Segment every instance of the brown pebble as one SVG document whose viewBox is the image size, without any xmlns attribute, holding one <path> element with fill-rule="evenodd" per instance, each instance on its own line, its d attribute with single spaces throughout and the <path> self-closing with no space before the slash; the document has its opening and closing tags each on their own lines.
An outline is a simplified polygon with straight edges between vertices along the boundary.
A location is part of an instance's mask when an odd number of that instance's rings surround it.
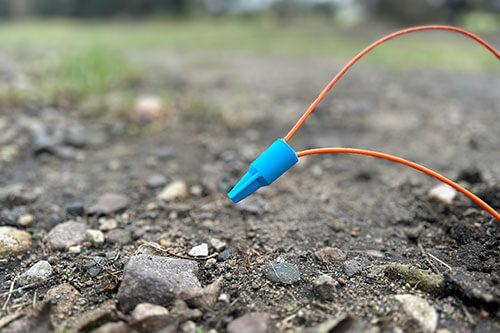
<svg viewBox="0 0 500 333">
<path fill-rule="evenodd" d="M 344 286 L 346 283 L 345 279 L 340 277 L 337 279 L 337 280 L 340 285 Z"/>
</svg>

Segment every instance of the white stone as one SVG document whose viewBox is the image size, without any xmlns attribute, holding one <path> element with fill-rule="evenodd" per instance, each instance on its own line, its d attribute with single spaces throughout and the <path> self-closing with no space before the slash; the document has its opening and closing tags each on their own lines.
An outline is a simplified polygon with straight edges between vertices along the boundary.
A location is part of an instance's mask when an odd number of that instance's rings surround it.
<svg viewBox="0 0 500 333">
<path fill-rule="evenodd" d="M 433 332 L 436 330 L 438 322 L 438 315 L 436 311 L 427 301 L 420 297 L 408 294 L 402 295 L 396 295 L 395 298 L 397 300 L 402 304 L 403 311 L 413 319 L 420 324 L 421 328 L 426 332 Z"/>
<path fill-rule="evenodd" d="M 17 280 L 18 285 L 23 286 L 30 284 L 37 283 L 41 283 L 45 281 L 52 275 L 53 271 L 52 266 L 46 261 L 39 261 L 26 271 L 19 276 Z"/>
<path fill-rule="evenodd" d="M 166 186 L 158 195 L 158 199 L 160 200 L 167 201 L 172 201 L 176 199 L 183 199 L 187 198 L 189 194 L 188 192 L 188 188 L 185 182 L 181 181 L 174 181 Z"/>
<path fill-rule="evenodd" d="M 91 243 L 95 245 L 99 245 L 103 244 L 105 239 L 104 236 L 103 232 L 99 230 L 90 229 L 85 232 L 86 240 L 90 241 Z"/>
<path fill-rule="evenodd" d="M 215 258 L 211 258 L 207 260 L 205 264 L 205 268 L 209 269 L 215 266 L 217 261 Z"/>
<path fill-rule="evenodd" d="M 217 300 L 220 302 L 227 303 L 229 303 L 230 299 L 230 296 L 228 294 L 222 293 L 218 298 Z"/>
<path fill-rule="evenodd" d="M 208 245 L 205 243 L 203 243 L 199 245 L 194 247 L 189 251 L 188 255 L 194 257 L 203 257 L 208 256 L 209 251 L 208 250 Z"/>
<path fill-rule="evenodd" d="M 21 226 L 26 227 L 32 225 L 35 221 L 35 217 L 31 214 L 24 214 L 19 217 L 17 223 Z"/>
<path fill-rule="evenodd" d="M 142 303 L 137 305 L 134 309 L 131 314 L 132 318 L 137 322 L 142 321 L 146 319 L 151 317 L 168 315 L 168 310 L 162 306 L 156 305 L 149 303 Z"/>
<path fill-rule="evenodd" d="M 226 243 L 220 240 L 215 238 L 211 238 L 210 241 L 211 246 L 218 251 L 220 251 L 224 249 L 227 245 Z"/>
<path fill-rule="evenodd" d="M 99 229 L 103 231 L 107 231 L 112 230 L 117 228 L 118 224 L 116 220 L 115 219 L 101 218 L 99 220 Z"/>
<path fill-rule="evenodd" d="M 457 194 L 457 191 L 453 188 L 448 185 L 444 184 L 440 184 L 432 188 L 429 192 L 429 198 L 437 200 L 443 203 L 450 204 L 453 200 Z"/>
<path fill-rule="evenodd" d="M 72 246 L 68 248 L 68 251 L 71 253 L 77 254 L 81 253 L 81 245 L 75 245 L 77 246 Z"/>
</svg>

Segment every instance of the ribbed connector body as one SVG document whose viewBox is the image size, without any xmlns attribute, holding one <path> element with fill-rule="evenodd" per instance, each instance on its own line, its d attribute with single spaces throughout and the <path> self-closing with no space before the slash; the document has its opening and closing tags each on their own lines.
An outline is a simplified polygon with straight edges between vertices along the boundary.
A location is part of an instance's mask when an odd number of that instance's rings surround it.
<svg viewBox="0 0 500 333">
<path fill-rule="evenodd" d="M 272 183 L 294 165 L 298 162 L 298 158 L 294 150 L 282 139 L 278 139 L 254 161 L 251 164 L 248 171 L 228 194 L 229 198 L 236 203 L 247 197 L 261 187 L 269 185 Z"/>
</svg>

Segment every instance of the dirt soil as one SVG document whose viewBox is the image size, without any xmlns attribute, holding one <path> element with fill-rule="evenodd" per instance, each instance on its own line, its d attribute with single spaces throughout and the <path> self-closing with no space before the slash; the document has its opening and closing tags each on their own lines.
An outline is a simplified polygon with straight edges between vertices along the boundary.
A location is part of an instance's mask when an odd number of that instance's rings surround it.
<svg viewBox="0 0 500 333">
<path fill-rule="evenodd" d="M 208 269 L 200 259 L 200 280 L 204 286 L 223 276 L 222 292 L 229 295 L 229 303 L 219 302 L 194 322 L 199 328 L 224 332 L 228 323 L 236 317 L 254 311 L 269 312 L 278 332 L 314 326 L 345 313 L 383 332 L 419 331 L 413 323 L 407 320 L 393 295 L 410 293 L 426 299 L 439 315 L 438 328 L 456 332 L 500 332 L 500 224 L 465 197 L 458 194 L 451 204 L 432 202 L 427 192 L 439 182 L 412 169 L 389 162 L 361 156 L 338 155 L 306 157 L 271 186 L 260 190 L 241 207 L 236 207 L 225 194 L 246 171 L 250 162 L 277 138 L 284 135 L 343 62 L 320 59 L 289 60 L 230 55 L 208 58 L 159 52 L 135 57 L 151 66 L 157 87 L 167 82 L 187 101 L 199 98 L 199 111 L 179 112 L 183 105 L 170 105 L 163 131 L 145 130 L 140 135 L 114 134 L 118 120 L 103 122 L 94 118 L 83 118 L 71 110 L 48 110 L 37 105 L 27 105 L 0 116 L 16 127 L 24 116 L 46 127 L 55 126 L 48 114 L 55 115 L 56 120 L 85 126 L 87 133 L 108 133 L 104 140 L 77 150 L 67 159 L 45 152 L 35 152 L 28 131 L 18 131 L 16 140 L 22 147 L 18 157 L 1 166 L 0 187 L 19 182 L 32 191 L 42 191 L 35 201 L 3 203 L 3 213 L 30 212 L 37 221 L 26 229 L 34 240 L 29 253 L 0 262 L 0 304 L 4 304 L 13 279 L 39 260 L 48 260 L 54 268 L 54 277 L 41 286 L 14 292 L 0 314 L 3 319 L 21 310 L 30 314 L 33 302 L 41 302 L 49 288 L 68 282 L 83 296 L 68 315 L 57 319 L 61 321 L 96 308 L 115 298 L 125 264 L 145 240 L 165 244 L 175 253 L 186 254 L 191 248 L 214 237 L 225 241 L 233 251 L 229 259 Z M 348 74 L 331 96 L 320 105 L 290 143 L 296 150 L 328 146 L 369 148 L 411 159 L 462 183 L 500 210 L 500 76 L 493 74 L 458 73 L 421 70 L 397 71 L 360 65 Z M 65 212 L 67 204 L 82 200 L 87 208 L 104 192 L 119 192 L 132 199 L 126 210 L 114 216 L 120 226 L 132 232 L 133 240 L 129 245 L 84 246 L 79 254 L 48 248 L 47 233 L 58 222 L 74 219 Z M 384 268 L 387 263 L 409 264 L 444 275 L 446 286 L 439 294 L 425 292 L 401 279 L 389 276 Z M 153 211 L 146 205 L 156 202 L 159 190 L 146 187 L 146 178 L 160 172 L 170 181 L 183 179 L 194 192 L 185 200 L 166 203 Z M 284 262 L 292 263 L 301 273 L 300 281 L 290 285 L 274 284 L 263 275 L 263 264 Z M 350 278 L 344 271 L 345 261 L 323 263 L 313 253 L 327 246 L 338 247 L 362 269 Z M 323 301 L 313 291 L 313 281 L 323 273 L 346 281 L 337 287 L 334 301 Z M 84 264 L 95 255 L 113 258 L 96 278 L 89 275 Z M 99 226 L 97 216 L 80 217 L 96 230 Z M 81 330 L 88 331 L 99 324 L 91 322 Z"/>
</svg>

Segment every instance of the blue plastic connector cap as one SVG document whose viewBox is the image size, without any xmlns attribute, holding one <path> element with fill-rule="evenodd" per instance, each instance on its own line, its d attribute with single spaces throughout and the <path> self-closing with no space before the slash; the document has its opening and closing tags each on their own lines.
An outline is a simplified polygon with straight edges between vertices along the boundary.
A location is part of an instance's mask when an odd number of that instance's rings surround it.
<svg viewBox="0 0 500 333">
<path fill-rule="evenodd" d="M 228 194 L 229 197 L 235 204 L 251 194 L 261 187 L 269 185 L 272 183 L 294 165 L 298 162 L 298 157 L 294 150 L 281 138 L 276 141 L 255 160 L 251 164 L 248 171 Z"/>
</svg>

